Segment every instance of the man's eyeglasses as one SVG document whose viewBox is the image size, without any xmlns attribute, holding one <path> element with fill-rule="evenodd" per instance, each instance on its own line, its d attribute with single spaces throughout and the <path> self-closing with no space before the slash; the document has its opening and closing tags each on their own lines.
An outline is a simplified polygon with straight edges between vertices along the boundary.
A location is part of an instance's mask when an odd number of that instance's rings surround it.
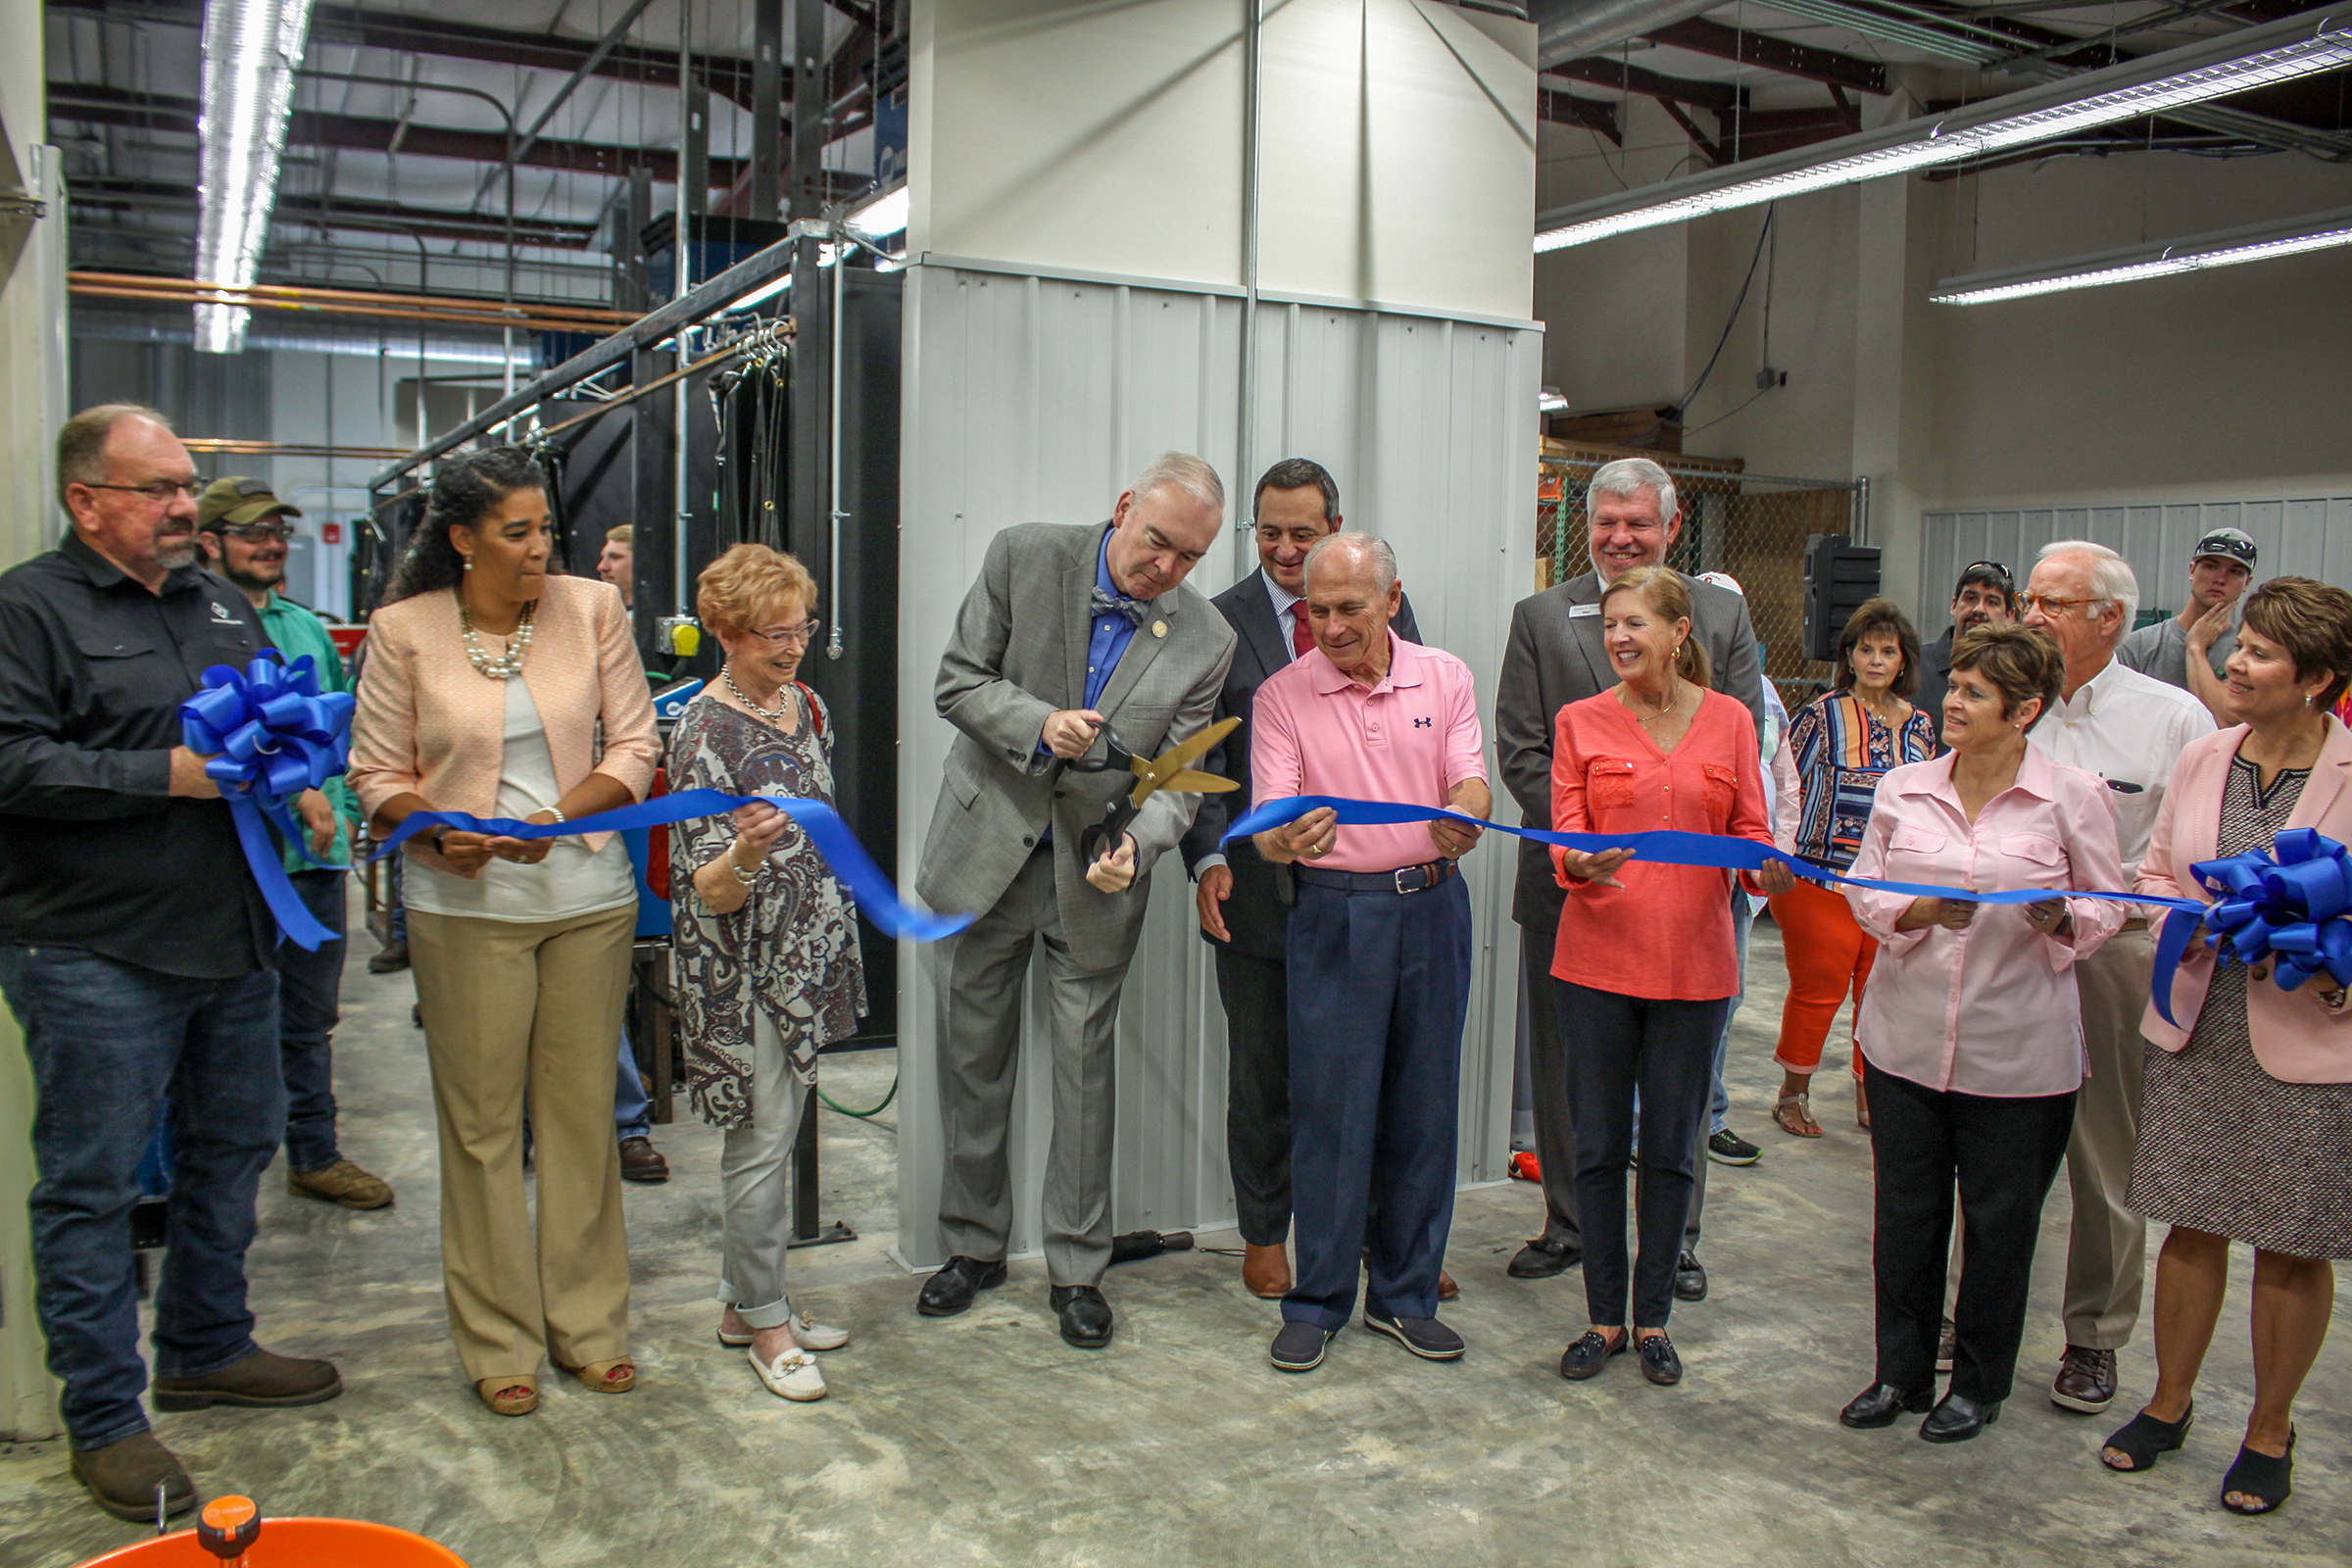
<svg viewBox="0 0 2352 1568">
<path fill-rule="evenodd" d="M 810 617 L 801 624 L 769 630 L 754 629 L 753 634 L 772 646 L 796 645 L 807 646 L 820 631 L 823 622 L 818 617 Z"/>
<path fill-rule="evenodd" d="M 89 482 L 83 480 L 84 488 L 122 491 L 141 495 L 154 505 L 167 507 L 182 492 L 192 501 L 196 500 L 205 483 L 200 477 L 185 481 L 158 480 L 141 485 L 130 485 Z"/>
<path fill-rule="evenodd" d="M 2067 610 L 2108 603 L 2096 598 L 2066 599 L 2024 592 L 2016 597 L 2020 612 L 2037 611 L 2046 617 L 2054 617 Z"/>
<path fill-rule="evenodd" d="M 245 542 L 254 544 L 286 542 L 295 536 L 296 530 L 290 523 L 276 519 L 265 519 L 250 524 L 242 525 L 222 525 L 218 531 Z"/>
</svg>

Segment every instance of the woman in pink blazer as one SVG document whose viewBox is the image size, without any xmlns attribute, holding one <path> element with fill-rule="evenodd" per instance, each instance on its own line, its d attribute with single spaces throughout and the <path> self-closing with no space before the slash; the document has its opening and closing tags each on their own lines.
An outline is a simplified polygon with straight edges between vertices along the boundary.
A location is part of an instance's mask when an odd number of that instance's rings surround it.
<svg viewBox="0 0 2352 1568">
<path fill-rule="evenodd" d="M 467 1376 L 493 1412 L 518 1416 L 536 1408 L 538 1365 L 547 1354 L 596 1392 L 625 1393 L 634 1383 L 627 1343 L 629 1273 L 612 1117 L 612 1052 L 619 1032 L 636 918 L 636 886 L 624 845 L 610 832 L 530 841 L 439 828 L 409 840 L 404 891 L 413 962 L 431 1063 L 440 1146 L 444 1272 L 450 1326 Z M 424 520 L 371 627 L 354 724 L 350 780 L 380 836 L 419 809 L 558 823 L 629 804 L 646 794 L 659 751 L 648 687 L 616 590 L 605 583 L 548 573 L 552 543 L 545 474 L 520 448 L 467 453 L 441 463 Z M 539 1153 L 536 1240 L 522 1179 L 522 1120 L 527 1100 Z"/>
<path fill-rule="evenodd" d="M 2171 1224 L 2156 1274 L 2157 1389 L 2146 1407 L 2107 1440 L 2101 1459 L 2114 1470 L 2142 1471 L 2181 1446 L 2191 1423 L 2193 1389 L 2223 1303 L 2232 1239 L 2256 1248 L 2252 1323 L 2256 1394 L 2242 1447 L 2223 1482 L 2222 1505 L 2238 1514 L 2271 1512 L 2290 1492 L 2293 1441 L 2292 1402 L 2327 1335 L 2334 1290 L 2330 1259 L 2352 1257 L 2352 1012 L 2343 990 L 2323 973 L 2292 993 L 2271 984 L 2271 962 L 2223 963 L 2197 943 L 2171 979 L 2174 1025 L 2149 1007 L 2143 1106 L 2129 1201 L 2150 1219 Z M 2191 872 L 2193 863 L 2270 847 L 2280 829 L 2309 827 L 2352 843 L 2352 734 L 2329 711 L 2352 678 L 2352 594 L 2304 578 L 2278 577 L 2249 596 L 2236 649 L 2227 663 L 2226 701 L 2236 725 L 2192 742 L 2179 760 L 2135 886 L 2147 894 L 2212 900 Z"/>
</svg>

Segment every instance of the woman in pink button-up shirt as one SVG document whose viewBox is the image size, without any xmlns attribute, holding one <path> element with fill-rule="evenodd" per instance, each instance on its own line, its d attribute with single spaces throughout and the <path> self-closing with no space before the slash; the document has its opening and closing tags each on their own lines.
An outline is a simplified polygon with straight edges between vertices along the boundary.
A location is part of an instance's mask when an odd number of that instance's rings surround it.
<svg viewBox="0 0 2352 1568">
<path fill-rule="evenodd" d="M 2073 965 L 2122 926 L 2124 904 L 2054 897 L 2020 906 L 1845 889 L 1862 929 L 1884 945 L 1856 1024 L 1873 1116 L 1878 1378 L 1840 1416 L 1848 1427 L 1881 1427 L 1931 1405 L 1956 1180 L 1969 1253 L 1956 1307 L 1957 1345 L 1951 1387 L 1920 1430 L 1929 1442 L 1964 1441 L 1996 1418 L 2013 1380 L 2041 1208 L 2067 1147 L 2085 1059 Z M 2056 702 L 2064 663 L 2046 634 L 2020 626 L 1984 626 L 1955 643 L 1943 715 L 1951 754 L 1886 773 L 1851 876 L 1992 892 L 2031 888 L 2115 891 L 2124 886 L 2116 831 L 2101 780 L 2030 749 L 2025 733 Z"/>
</svg>

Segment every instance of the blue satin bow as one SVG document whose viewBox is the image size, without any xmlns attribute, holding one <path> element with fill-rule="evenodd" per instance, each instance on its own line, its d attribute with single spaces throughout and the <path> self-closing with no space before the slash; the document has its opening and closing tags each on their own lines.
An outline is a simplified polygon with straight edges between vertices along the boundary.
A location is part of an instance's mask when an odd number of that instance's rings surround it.
<svg viewBox="0 0 2352 1568">
<path fill-rule="evenodd" d="M 2269 856 L 2257 851 L 2192 864 L 2191 871 L 2217 898 L 2203 912 L 2205 944 L 2222 959 L 2251 964 L 2268 956 L 2274 959 L 2274 977 L 2280 990 L 2293 991 L 2324 971 L 2339 986 L 2352 986 L 2352 858 L 2345 846 L 2309 828 L 2279 831 Z M 2193 922 L 2180 918 L 2169 920 L 2158 954 L 2158 1010 L 2171 1022 L 2169 979 L 2188 942 Z"/>
<path fill-rule="evenodd" d="M 242 672 L 227 664 L 208 667 L 200 690 L 181 705 L 182 740 L 191 751 L 207 757 L 205 771 L 219 786 L 230 809 L 242 850 L 283 936 L 309 951 L 336 937 L 302 906 L 264 823 L 273 824 L 307 860 L 327 869 L 346 870 L 350 867 L 318 859 L 308 847 L 308 835 L 287 808 L 290 799 L 346 770 L 354 699 L 347 693 L 320 691 L 314 660 L 308 654 L 288 662 L 277 649 L 265 649 Z"/>
</svg>

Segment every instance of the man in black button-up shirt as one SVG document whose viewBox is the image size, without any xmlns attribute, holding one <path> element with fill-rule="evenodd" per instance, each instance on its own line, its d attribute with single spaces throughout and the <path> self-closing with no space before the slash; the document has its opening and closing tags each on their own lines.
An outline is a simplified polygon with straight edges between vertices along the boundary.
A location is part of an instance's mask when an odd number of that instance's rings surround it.
<svg viewBox="0 0 2352 1568">
<path fill-rule="evenodd" d="M 196 1501 L 190 1478 L 146 1427 L 129 1220 L 139 1161 L 169 1096 L 173 1157 L 167 1260 L 156 1301 L 157 1409 L 311 1403 L 341 1392 L 331 1364 L 279 1357 L 255 1346 L 243 1273 L 259 1180 L 283 1131 L 286 1105 L 277 1063 L 275 928 L 204 760 L 179 743 L 178 709 L 213 663 L 244 664 L 264 646 L 259 620 L 239 592 L 194 567 L 195 469 L 184 448 L 152 411 L 112 405 L 76 416 L 59 438 L 61 497 L 74 523 L 58 548 L 0 575 L 0 986 L 23 1030 L 37 1089 L 33 1145 L 39 1173 L 29 1203 L 40 1314 L 79 1480 L 118 1517 L 152 1517 L 159 1483 L 174 1512 Z"/>
</svg>

